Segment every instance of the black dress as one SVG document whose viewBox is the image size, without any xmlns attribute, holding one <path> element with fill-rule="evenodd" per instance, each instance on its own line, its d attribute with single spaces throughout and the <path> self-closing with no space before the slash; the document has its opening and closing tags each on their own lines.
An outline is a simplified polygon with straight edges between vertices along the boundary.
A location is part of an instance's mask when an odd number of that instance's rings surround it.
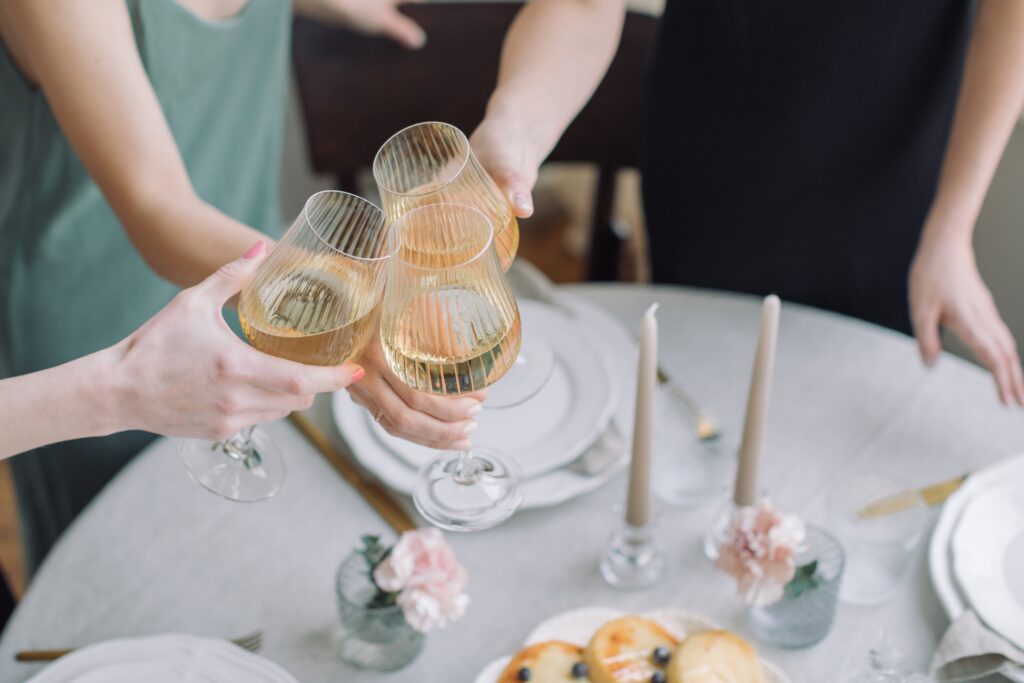
<svg viewBox="0 0 1024 683">
<path fill-rule="evenodd" d="M 643 173 L 643 190 L 655 281 L 764 294 L 774 292 L 787 299 L 841 312 L 901 330 L 908 330 L 907 272 L 934 190 L 953 115 L 974 8 L 967 0 L 667 0 L 654 59 L 648 106 L 649 126 Z"/>
</svg>

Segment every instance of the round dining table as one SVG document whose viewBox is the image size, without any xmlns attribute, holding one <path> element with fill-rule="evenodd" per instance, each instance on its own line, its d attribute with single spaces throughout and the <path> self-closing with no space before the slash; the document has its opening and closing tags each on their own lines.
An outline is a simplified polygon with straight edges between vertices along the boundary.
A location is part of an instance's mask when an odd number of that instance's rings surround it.
<svg viewBox="0 0 1024 683">
<path fill-rule="evenodd" d="M 237 504 L 208 493 L 187 476 L 173 440 L 161 439 L 133 460 L 73 523 L 40 568 L 0 640 L 0 683 L 16 683 L 32 677 L 42 665 L 14 662 L 18 649 L 77 647 L 107 639 L 170 632 L 233 638 L 259 628 L 264 634 L 262 653 L 305 683 L 390 681 L 470 683 L 486 663 L 517 650 L 532 627 L 553 614 L 585 606 L 606 606 L 630 612 L 670 606 L 696 613 L 750 638 L 745 609 L 732 584 L 702 553 L 701 540 L 716 508 L 661 508 L 656 535 L 668 554 L 667 572 L 655 586 L 634 592 L 612 589 L 601 578 L 597 563 L 625 496 L 625 472 L 595 491 L 555 507 L 520 512 L 503 525 L 481 533 L 448 535 L 469 576 L 470 607 L 462 620 L 428 636 L 421 656 L 405 669 L 388 675 L 351 669 L 336 655 L 335 570 L 364 534 L 394 535 L 385 524 L 288 421 L 267 425 L 287 456 L 288 480 L 276 498 L 257 504 Z M 1024 415 L 998 405 L 992 379 L 978 367 L 945 353 L 934 368 L 924 368 L 912 338 L 842 316 L 783 302 L 761 480 L 774 501 L 816 523 L 826 523 L 825 504 L 831 486 L 856 473 L 879 474 L 922 486 L 974 471 L 1024 449 Z M 587 284 L 564 289 L 607 308 L 633 330 L 650 302 L 659 302 L 661 365 L 718 418 L 728 444 L 739 440 L 760 314 L 760 301 L 754 297 L 673 287 Z M 930 586 L 923 541 L 899 590 L 887 603 L 870 608 L 841 604 L 833 628 L 823 642 L 804 650 L 782 650 L 754 641 L 763 655 L 781 666 L 796 683 L 832 683 L 863 667 L 882 627 L 911 666 L 924 671 L 949 621 Z M 339 440 L 326 396 L 311 409 L 313 420 Z"/>
</svg>

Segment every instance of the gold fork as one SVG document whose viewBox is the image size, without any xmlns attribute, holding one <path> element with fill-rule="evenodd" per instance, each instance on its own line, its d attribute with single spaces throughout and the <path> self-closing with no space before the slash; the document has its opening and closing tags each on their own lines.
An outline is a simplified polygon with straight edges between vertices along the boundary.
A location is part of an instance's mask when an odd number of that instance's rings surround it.
<svg viewBox="0 0 1024 683">
<path fill-rule="evenodd" d="M 44 662 L 56 660 L 74 651 L 74 647 L 69 649 L 43 650 L 25 650 L 17 652 L 15 659 L 20 662 Z M 251 652 L 258 652 L 262 645 L 263 631 L 256 631 L 247 635 L 229 641 L 237 646 Z"/>
</svg>

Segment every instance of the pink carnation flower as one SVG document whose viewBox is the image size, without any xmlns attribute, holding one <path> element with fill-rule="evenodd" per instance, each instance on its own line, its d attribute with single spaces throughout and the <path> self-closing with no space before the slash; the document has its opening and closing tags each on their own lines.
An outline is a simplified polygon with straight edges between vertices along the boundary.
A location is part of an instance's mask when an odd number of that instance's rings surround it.
<svg viewBox="0 0 1024 683">
<path fill-rule="evenodd" d="M 439 529 L 432 528 L 405 532 L 388 555 L 374 570 L 373 579 L 382 590 L 398 593 L 397 602 L 409 624 L 415 629 L 424 633 L 443 626 L 463 616 L 470 598 L 464 593 L 469 576 L 459 562 Z"/>
<path fill-rule="evenodd" d="M 795 577 L 795 555 L 804 550 L 806 531 L 805 524 L 798 515 L 784 514 L 765 499 L 761 499 L 757 505 L 739 508 L 730 521 L 727 540 L 719 548 L 719 555 L 716 565 L 736 579 L 738 591 L 747 605 L 767 606 L 782 599 L 786 585 Z"/>
</svg>

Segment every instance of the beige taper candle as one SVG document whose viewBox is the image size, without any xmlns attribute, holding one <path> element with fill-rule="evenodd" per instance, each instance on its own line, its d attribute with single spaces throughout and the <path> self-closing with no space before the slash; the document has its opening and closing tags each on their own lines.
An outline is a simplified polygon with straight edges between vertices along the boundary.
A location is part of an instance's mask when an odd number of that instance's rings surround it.
<svg viewBox="0 0 1024 683">
<path fill-rule="evenodd" d="M 642 319 L 640 331 L 640 342 L 634 423 L 633 444 L 626 511 L 626 523 L 634 527 L 644 527 L 650 522 L 650 474 L 658 358 L 658 328 L 655 314 L 658 307 L 656 302 L 647 310 Z"/>
<path fill-rule="evenodd" d="M 734 501 L 739 507 L 756 504 L 759 488 L 759 464 L 763 448 L 770 395 L 780 313 L 780 299 L 774 294 L 764 298 L 758 340 L 748 397 L 745 421 L 739 453 L 739 463 L 735 482 Z"/>
</svg>

